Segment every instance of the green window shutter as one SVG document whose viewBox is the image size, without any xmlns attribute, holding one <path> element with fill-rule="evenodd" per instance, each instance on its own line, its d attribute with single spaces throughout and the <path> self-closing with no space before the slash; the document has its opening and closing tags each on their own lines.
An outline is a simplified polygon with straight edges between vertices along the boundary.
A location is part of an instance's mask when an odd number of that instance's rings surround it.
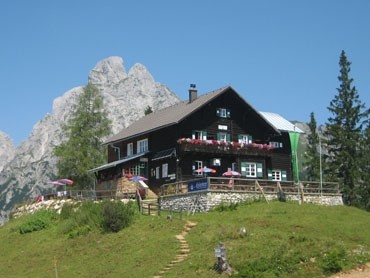
<svg viewBox="0 0 370 278">
<path fill-rule="evenodd" d="M 263 176 L 263 174 L 262 163 L 257 163 L 257 176 L 258 178 L 262 178 Z"/>
<path fill-rule="evenodd" d="M 242 176 L 246 176 L 247 172 L 245 171 L 246 167 L 246 162 L 241 162 L 240 167 L 241 165 L 241 172 Z"/>
<path fill-rule="evenodd" d="M 226 116 L 227 118 L 231 118 L 231 112 L 228 108 L 226 111 Z"/>
<path fill-rule="evenodd" d="M 216 111 L 216 115 L 220 117 L 221 116 L 221 112 L 220 108 L 217 108 Z"/>
<path fill-rule="evenodd" d="M 202 140 L 207 140 L 207 132 L 206 131 L 202 131 Z"/>
<path fill-rule="evenodd" d="M 287 172 L 283 170 L 281 172 L 281 179 L 282 181 L 286 181 L 287 179 Z"/>
<path fill-rule="evenodd" d="M 226 140 L 227 142 L 231 142 L 231 134 L 227 133 L 226 136 Z"/>
<path fill-rule="evenodd" d="M 252 143 L 253 141 L 253 139 L 251 135 L 248 135 L 248 143 Z"/>
<path fill-rule="evenodd" d="M 221 140 L 221 134 L 219 133 L 217 133 L 217 139 L 218 141 Z"/>
<path fill-rule="evenodd" d="M 243 137 L 243 135 L 239 134 L 238 135 L 238 142 L 242 141 Z"/>
<path fill-rule="evenodd" d="M 272 180 L 272 170 L 268 169 L 267 171 L 268 175 L 268 180 Z"/>
<path fill-rule="evenodd" d="M 192 135 L 192 139 L 195 139 L 195 132 L 193 130 Z"/>
</svg>

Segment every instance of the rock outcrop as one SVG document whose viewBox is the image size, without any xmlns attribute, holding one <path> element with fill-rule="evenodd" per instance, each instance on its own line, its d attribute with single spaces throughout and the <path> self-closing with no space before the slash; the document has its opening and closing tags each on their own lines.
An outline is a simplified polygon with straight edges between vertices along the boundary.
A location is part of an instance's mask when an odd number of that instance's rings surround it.
<svg viewBox="0 0 370 278">
<path fill-rule="evenodd" d="M 78 94 L 82 93 L 83 85 L 71 89 L 54 100 L 51 112 L 35 124 L 29 137 L 15 149 L 7 135 L 0 133 L 0 156 L 2 160 L 0 167 L 0 224 L 6 220 L 11 209 L 18 203 L 28 198 L 32 198 L 51 188 L 47 181 L 54 180 L 56 173 L 56 160 L 53 154 L 54 147 L 61 143 L 65 136 L 62 131 L 62 124 L 68 120 L 73 106 L 76 102 Z M 111 57 L 97 63 L 88 76 L 88 81 L 98 87 L 102 92 L 105 104 L 108 108 L 108 116 L 112 121 L 112 132 L 116 133 L 144 115 L 145 110 L 149 105 L 153 111 L 172 105 L 181 100 L 165 86 L 155 81 L 147 69 L 142 64 L 136 64 L 126 73 L 122 57 Z"/>
</svg>

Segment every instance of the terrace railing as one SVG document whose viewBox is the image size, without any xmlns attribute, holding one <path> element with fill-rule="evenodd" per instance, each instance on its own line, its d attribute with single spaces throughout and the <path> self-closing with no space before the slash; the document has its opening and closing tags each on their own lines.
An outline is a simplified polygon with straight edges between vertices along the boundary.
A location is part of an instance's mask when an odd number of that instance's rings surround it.
<svg viewBox="0 0 370 278">
<path fill-rule="evenodd" d="M 196 179 L 165 184 L 161 186 L 161 196 L 180 194 L 184 194 L 189 192 L 189 183 L 195 182 L 201 180 L 207 180 L 207 188 L 202 190 L 217 191 L 232 191 L 250 193 L 263 191 L 265 194 L 278 192 L 291 193 L 297 192 L 307 195 L 325 195 L 340 194 L 338 183 L 328 182 L 321 182 L 301 181 L 298 183 L 291 181 L 280 181 L 262 180 L 239 178 L 211 177 L 205 177 Z"/>
</svg>

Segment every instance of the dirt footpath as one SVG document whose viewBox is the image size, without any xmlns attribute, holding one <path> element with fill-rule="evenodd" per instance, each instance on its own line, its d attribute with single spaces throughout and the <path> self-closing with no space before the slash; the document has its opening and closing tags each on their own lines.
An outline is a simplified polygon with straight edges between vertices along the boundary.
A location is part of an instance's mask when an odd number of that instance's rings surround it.
<svg viewBox="0 0 370 278">
<path fill-rule="evenodd" d="M 332 276 L 330 277 L 335 278 L 370 278 L 370 263 L 365 264 L 367 265 L 362 266 L 350 271 L 346 272 L 339 273 Z"/>
</svg>

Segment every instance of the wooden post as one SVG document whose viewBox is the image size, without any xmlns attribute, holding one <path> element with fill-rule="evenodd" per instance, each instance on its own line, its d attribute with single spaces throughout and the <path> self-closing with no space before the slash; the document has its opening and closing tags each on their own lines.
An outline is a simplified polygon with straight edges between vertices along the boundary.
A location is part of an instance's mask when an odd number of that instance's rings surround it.
<svg viewBox="0 0 370 278">
<path fill-rule="evenodd" d="M 299 182 L 298 187 L 300 194 L 300 199 L 303 204 L 304 201 L 304 193 L 303 188 L 304 188 L 302 183 L 300 183 Z"/>
<path fill-rule="evenodd" d="M 277 192 L 279 201 L 283 201 L 284 202 L 286 201 L 286 197 L 284 192 L 283 191 L 279 181 L 277 182 L 278 194 Z"/>
<path fill-rule="evenodd" d="M 267 203 L 268 203 L 268 201 L 264 193 L 263 189 L 260 185 L 256 179 L 255 183 L 258 188 L 261 192 Z"/>
</svg>

